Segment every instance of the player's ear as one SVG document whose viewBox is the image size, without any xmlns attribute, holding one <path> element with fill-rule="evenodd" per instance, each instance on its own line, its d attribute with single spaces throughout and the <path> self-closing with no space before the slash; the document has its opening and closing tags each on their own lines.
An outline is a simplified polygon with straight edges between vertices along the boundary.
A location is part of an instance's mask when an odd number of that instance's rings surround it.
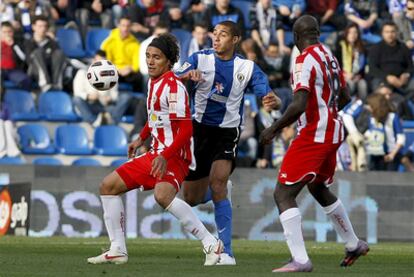
<svg viewBox="0 0 414 277">
<path fill-rule="evenodd" d="M 241 37 L 239 36 L 233 36 L 233 41 L 236 45 L 241 41 Z"/>
</svg>

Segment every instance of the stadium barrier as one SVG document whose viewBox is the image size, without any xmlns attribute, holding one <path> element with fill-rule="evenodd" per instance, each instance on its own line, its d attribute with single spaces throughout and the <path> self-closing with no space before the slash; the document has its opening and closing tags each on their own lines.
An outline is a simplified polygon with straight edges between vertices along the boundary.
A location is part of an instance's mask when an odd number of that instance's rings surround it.
<svg viewBox="0 0 414 277">
<path fill-rule="evenodd" d="M 34 237 L 60 235 L 71 237 L 96 237 L 106 234 L 98 191 L 100 180 L 112 170 L 106 167 L 84 167 L 40 166 L 24 165 L 20 166 L 2 165 L 0 173 L 8 173 L 12 182 L 32 182 L 30 221 L 29 235 Z M 340 198 L 349 212 L 357 234 L 372 243 L 379 241 L 414 241 L 414 175 L 410 173 L 373 172 L 361 173 L 338 172 L 332 189 Z M 273 189 L 275 185 L 276 170 L 237 169 L 231 177 L 234 184 L 232 195 L 233 211 L 233 234 L 235 238 L 255 240 L 284 240 L 283 232 L 273 200 Z M 140 192 L 135 190 L 126 194 L 124 200 L 126 212 L 126 229 L 128 237 L 161 238 L 183 239 L 192 237 L 183 231 L 179 223 L 169 213 L 165 213 L 156 203 L 151 192 Z M 306 239 L 320 242 L 338 240 L 332 226 L 324 213 L 305 189 L 299 196 L 298 205 L 302 213 L 304 234 Z M 208 228 L 214 231 L 214 219 L 212 204 L 208 204 L 197 207 L 196 211 Z"/>
</svg>

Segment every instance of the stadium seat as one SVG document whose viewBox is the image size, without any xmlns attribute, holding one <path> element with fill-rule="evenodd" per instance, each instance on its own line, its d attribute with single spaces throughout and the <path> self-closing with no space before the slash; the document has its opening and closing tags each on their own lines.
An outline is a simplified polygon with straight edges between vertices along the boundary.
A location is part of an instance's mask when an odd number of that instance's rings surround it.
<svg viewBox="0 0 414 277">
<path fill-rule="evenodd" d="M 113 125 L 107 125 L 105 126 L 101 126 L 96 128 L 94 136 L 94 146 L 97 153 L 106 156 L 125 156 L 127 153 L 127 136 L 125 132 L 121 127 Z"/>
<path fill-rule="evenodd" d="M 80 120 L 79 116 L 75 114 L 71 98 L 66 92 L 60 91 L 50 91 L 40 95 L 39 100 L 39 112 L 42 118 L 48 121 L 60 121 L 75 122 Z"/>
<path fill-rule="evenodd" d="M 93 29 L 89 30 L 86 36 L 86 51 L 88 56 L 93 56 L 100 47 L 103 41 L 109 36 L 111 30 L 107 29 L 97 28 L 98 29 Z"/>
<path fill-rule="evenodd" d="M 248 1 L 232 0 L 231 3 L 231 5 L 240 9 L 243 14 L 244 20 L 244 25 L 247 30 L 250 30 L 252 26 L 251 27 L 250 13 L 251 7 L 257 3 L 250 2 Z"/>
<path fill-rule="evenodd" d="M 121 91 L 127 91 L 131 92 L 133 91 L 133 87 L 130 83 L 120 82 L 118 84 L 118 90 Z"/>
<path fill-rule="evenodd" d="M 192 37 L 191 33 L 188 31 L 183 29 L 177 28 L 176 29 L 172 29 L 171 33 L 176 37 L 179 42 L 180 46 L 180 58 L 179 63 L 182 64 L 185 62 L 188 57 L 189 48 Z"/>
<path fill-rule="evenodd" d="M 50 137 L 47 128 L 40 124 L 25 124 L 27 125 L 20 126 L 17 131 L 20 137 L 20 141 L 21 149 L 24 154 L 54 154 L 56 151 L 55 147 L 51 143 Z"/>
<path fill-rule="evenodd" d="M 59 153 L 70 155 L 90 155 L 94 153 L 93 149 L 89 145 L 87 134 L 84 128 L 79 125 L 72 124 L 68 125 L 62 125 L 57 128 L 55 134 L 55 145 Z"/>
<path fill-rule="evenodd" d="M 414 121 L 403 121 L 402 127 L 403 127 L 404 134 L 406 135 L 406 141 L 404 149 L 404 152 L 406 152 L 409 146 L 414 143 Z"/>
<path fill-rule="evenodd" d="M 4 88 L 9 89 L 13 89 L 18 88 L 17 84 L 10 80 L 5 80 L 4 83 Z"/>
<path fill-rule="evenodd" d="M 291 46 L 295 43 L 294 42 L 293 32 L 289 31 L 285 31 L 284 33 L 284 37 L 285 45 L 287 46 Z"/>
<path fill-rule="evenodd" d="M 13 89 L 7 89 L 5 96 L 5 102 L 8 108 L 10 113 L 10 118 L 15 121 L 35 121 L 40 119 L 40 115 L 36 112 L 34 100 L 30 92 L 29 91 Z"/>
<path fill-rule="evenodd" d="M 7 157 L 0 158 L 0 164 L 5 165 L 5 164 L 14 165 L 21 165 L 26 163 L 22 158 L 18 157 L 9 157 L 5 156 Z"/>
<path fill-rule="evenodd" d="M 102 164 L 97 160 L 93 158 L 81 158 L 74 160 L 72 163 L 73 166 L 102 166 Z"/>
<path fill-rule="evenodd" d="M 111 166 L 118 167 L 122 165 L 123 164 L 129 160 L 126 158 L 120 158 L 122 159 L 117 159 L 112 161 L 110 165 Z"/>
<path fill-rule="evenodd" d="M 57 40 L 60 47 L 61 48 L 65 55 L 71 58 L 84 58 L 87 56 L 85 51 L 83 47 L 82 40 L 81 36 L 78 30 L 74 29 L 69 29 L 61 28 L 57 30 L 56 35 Z"/>
<path fill-rule="evenodd" d="M 51 157 L 43 157 L 41 158 L 37 158 L 32 161 L 33 164 L 36 165 L 44 165 L 59 166 L 63 165 L 62 161 L 59 160 L 59 159 Z"/>
</svg>

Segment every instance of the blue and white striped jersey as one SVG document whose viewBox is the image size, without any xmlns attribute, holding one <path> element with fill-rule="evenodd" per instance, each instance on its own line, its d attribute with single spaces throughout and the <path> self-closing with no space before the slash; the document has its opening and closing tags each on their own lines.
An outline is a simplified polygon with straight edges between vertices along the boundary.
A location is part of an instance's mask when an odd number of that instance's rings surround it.
<svg viewBox="0 0 414 277">
<path fill-rule="evenodd" d="M 267 93 L 271 92 L 267 77 L 261 69 L 253 62 L 244 58 L 239 55 L 235 55 L 231 60 L 222 60 L 217 57 L 213 49 L 207 49 L 196 52 L 190 56 L 186 62 L 177 70 L 176 74 L 181 75 L 192 69 L 199 69 L 202 73 L 202 78 L 206 81 L 196 84 L 191 92 L 195 92 L 192 99 L 195 112 L 193 116 L 196 121 L 203 124 L 227 128 L 239 127 L 242 122 L 243 114 L 244 94 L 247 90 L 251 91 L 260 97 L 264 97 Z"/>
</svg>

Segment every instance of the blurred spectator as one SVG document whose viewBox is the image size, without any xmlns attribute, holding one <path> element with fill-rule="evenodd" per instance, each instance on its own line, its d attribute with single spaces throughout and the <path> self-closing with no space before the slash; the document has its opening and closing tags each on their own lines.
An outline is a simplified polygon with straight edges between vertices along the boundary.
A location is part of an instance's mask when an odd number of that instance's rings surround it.
<svg viewBox="0 0 414 277">
<path fill-rule="evenodd" d="M 4 98 L 3 96 L 4 90 L 0 88 L 0 158 L 5 157 L 3 156 L 15 157 L 19 155 L 20 151 L 17 144 L 17 136 L 16 131 L 11 120 L 9 120 L 9 113 L 7 107 L 4 102 Z"/>
<path fill-rule="evenodd" d="M 27 63 L 29 67 L 28 71 L 31 76 L 35 78 L 42 92 L 52 89 L 61 90 L 63 83 L 63 75 L 66 64 L 66 58 L 56 41 L 47 35 L 49 25 L 48 24 L 48 19 L 43 16 L 38 16 L 34 18 L 32 26 L 33 30 L 33 37 L 29 40 L 25 40 L 25 52 L 27 56 Z"/>
<path fill-rule="evenodd" d="M 342 142 L 337 152 L 337 163 L 336 170 L 343 171 L 350 171 L 352 170 L 351 166 L 352 164 L 352 160 L 350 152 L 350 148 L 347 142 L 345 141 L 343 142 Z"/>
<path fill-rule="evenodd" d="M 78 109 L 83 120 L 95 127 L 105 124 L 111 124 L 113 123 L 118 124 L 129 105 L 129 103 L 132 97 L 128 92 L 119 93 L 117 86 L 107 91 L 99 91 L 95 89 L 90 85 L 86 75 L 88 73 L 83 69 L 79 69 L 73 81 L 73 90 L 74 96 L 73 101 L 76 108 Z M 105 52 L 98 50 L 94 57 L 92 63 L 105 59 Z"/>
<path fill-rule="evenodd" d="M 134 35 L 139 38 L 146 38 L 152 34 L 153 30 L 160 20 L 161 15 L 165 9 L 163 0 L 141 0 L 142 6 L 135 4 L 131 5 L 127 10 L 127 15 L 131 18 L 132 24 L 131 30 Z"/>
<path fill-rule="evenodd" d="M 382 30 L 382 41 L 372 46 L 369 52 L 369 63 L 370 73 L 373 77 L 372 86 L 375 90 L 382 83 L 389 85 L 394 89 L 403 95 L 406 95 L 414 89 L 414 79 L 412 78 L 413 68 L 413 64 L 410 51 L 404 43 L 400 42 L 397 38 L 397 27 L 393 21 L 384 23 Z"/>
<path fill-rule="evenodd" d="M 388 11 L 394 21 L 404 16 L 404 11 L 406 7 L 406 5 L 408 1 L 406 0 L 387 0 L 388 4 Z"/>
<path fill-rule="evenodd" d="M 292 28 L 293 24 L 297 18 L 301 16 L 305 11 L 306 7 L 306 1 L 304 0 L 274 0 L 273 2 L 282 18 L 283 25 L 284 23 L 286 27 Z"/>
<path fill-rule="evenodd" d="M 253 161 L 256 160 L 258 143 L 258 139 L 255 135 L 255 121 L 256 113 L 252 111 L 251 103 L 247 100 L 245 100 L 243 115 L 243 126 L 240 135 L 238 146 L 239 148 L 239 152 L 243 153 L 247 159 L 245 162 L 247 166 L 250 166 Z M 243 155 L 239 153 L 239 157 Z"/>
<path fill-rule="evenodd" d="M 275 42 L 271 42 L 267 48 L 265 53 L 264 58 L 266 62 L 270 67 L 268 73 L 269 83 L 272 88 L 281 87 L 285 87 L 289 86 L 288 81 L 290 73 L 289 70 L 290 56 L 282 53 L 279 49 L 279 45 Z"/>
<path fill-rule="evenodd" d="M 212 47 L 212 41 L 210 37 L 208 35 L 208 30 L 207 26 L 202 23 L 198 23 L 194 25 L 194 28 L 192 32 L 192 38 L 190 43 L 188 56 L 192 55 L 195 52 L 199 51 L 203 49 L 210 48 Z"/>
<path fill-rule="evenodd" d="M 277 41 L 282 54 L 290 54 L 291 49 L 285 45 L 283 24 L 281 20 L 280 16 L 277 15 L 277 11 L 273 6 L 271 0 L 258 0 L 257 4 L 256 4 L 254 9 L 251 10 L 250 14 L 250 18 L 252 23 L 252 27 L 251 36 L 264 52 L 272 41 Z"/>
<path fill-rule="evenodd" d="M 99 19 L 101 23 L 101 27 L 109 29 L 113 28 L 112 12 L 113 0 L 82 0 L 80 6 L 76 12 L 78 21 L 80 26 L 80 31 L 83 38 L 85 38 L 89 28 L 90 23 L 90 19 L 93 18 Z"/>
<path fill-rule="evenodd" d="M 370 118 L 368 130 L 364 134 L 367 145 L 367 153 L 370 158 L 369 166 L 370 170 L 378 170 L 397 171 L 402 157 L 402 149 L 405 143 L 405 135 L 402 128 L 400 120 L 397 114 L 393 112 L 392 108 L 387 99 L 382 94 L 374 93 L 367 98 L 367 102 L 371 110 L 372 117 Z"/>
<path fill-rule="evenodd" d="M 307 4 L 306 13 L 311 15 L 318 19 L 321 25 L 329 24 L 333 26 L 337 31 L 345 29 L 346 24 L 346 18 L 341 14 L 335 12 L 340 1 L 338 0 L 307 0 Z"/>
<path fill-rule="evenodd" d="M 404 155 L 401 160 L 401 162 L 404 166 L 406 171 L 409 172 L 414 172 L 414 141 L 409 147 L 407 151 Z"/>
<path fill-rule="evenodd" d="M 26 90 L 31 91 L 31 80 L 24 70 L 26 66 L 25 63 L 25 58 L 26 58 L 21 46 L 15 42 L 14 37 L 14 31 L 12 25 L 8 22 L 3 22 L 1 26 L 1 48 L 0 52 L 1 56 L 0 58 L 1 80 L 1 86 L 4 87 L 4 80 L 9 80 L 14 82 L 19 87 Z"/>
<path fill-rule="evenodd" d="M 191 17 L 191 21 L 195 24 L 200 23 L 202 23 L 204 14 L 206 12 L 208 3 L 206 3 L 210 1 L 196 0 L 182 0 L 181 3 L 180 8 L 182 12 L 186 13 L 188 14 L 186 15 Z"/>
<path fill-rule="evenodd" d="M 349 21 L 358 24 L 359 28 L 365 31 L 375 31 L 375 24 L 378 17 L 378 8 L 377 1 L 369 0 L 345 0 L 345 13 L 346 17 Z"/>
<path fill-rule="evenodd" d="M 275 167 L 279 167 L 281 164 L 288 148 L 290 145 L 296 133 L 295 130 L 293 123 L 292 125 L 286 127 L 282 129 L 282 131 L 279 136 L 274 139 L 272 146 L 272 166 Z"/>
<path fill-rule="evenodd" d="M 246 28 L 245 26 L 244 17 L 240 9 L 232 5 L 229 0 L 215 0 L 215 5 L 208 8 L 205 14 L 204 18 L 204 22 L 208 28 L 209 32 L 212 32 L 215 26 L 219 23 L 228 20 L 235 22 L 238 26 L 242 33 L 243 38 L 244 37 Z"/>
<path fill-rule="evenodd" d="M 131 20 L 127 17 L 122 17 L 119 22 L 118 27 L 112 30 L 108 38 L 102 43 L 101 48 L 106 54 L 108 60 L 109 60 L 117 67 L 119 74 L 119 82 L 125 82 L 130 84 L 133 86 L 133 90 L 138 92 L 142 90 L 142 76 L 139 70 L 140 63 L 139 54 L 140 43 L 138 41 L 131 33 Z"/>
<path fill-rule="evenodd" d="M 12 5 L 4 1 L 0 2 L 0 23 L 5 22 L 14 22 L 14 10 Z"/>
<path fill-rule="evenodd" d="M 177 1 L 167 1 L 166 6 L 167 6 L 163 13 L 161 15 L 161 21 L 165 23 L 169 26 L 170 29 L 174 29 L 178 28 L 183 29 L 190 31 L 193 29 L 193 24 L 194 24 L 192 16 L 186 13 L 187 10 L 184 10 L 185 7 L 182 6 L 183 3 L 179 0 L 175 0 Z M 189 8 L 188 6 L 187 9 Z"/>
<path fill-rule="evenodd" d="M 360 99 L 365 100 L 367 96 L 368 90 L 367 82 L 364 78 L 365 67 L 367 63 L 366 51 L 361 36 L 360 31 L 357 24 L 353 23 L 347 26 L 344 32 L 344 38 L 339 41 L 339 45 L 336 47 L 337 51 L 336 56 L 339 61 L 344 73 L 346 81 L 349 87 L 351 95 L 356 95 Z"/>
<path fill-rule="evenodd" d="M 353 171 L 357 171 L 359 172 L 367 170 L 367 166 L 364 136 L 363 135 L 368 128 L 368 124 L 371 114 L 369 110 L 363 103 L 362 99 L 355 99 L 345 107 L 340 113 L 344 123 L 346 129 L 348 134 L 346 140 L 351 157 L 351 161 L 350 168 Z"/>
<path fill-rule="evenodd" d="M 406 6 L 401 16 L 397 16 L 393 17 L 394 22 L 397 24 L 399 31 L 399 37 L 406 45 L 410 50 L 414 50 L 414 36 L 413 32 L 414 16 L 414 0 L 409 0 L 406 2 Z"/>
<path fill-rule="evenodd" d="M 249 38 L 242 41 L 241 46 L 241 50 L 244 56 L 248 59 L 255 62 L 267 75 L 272 70 L 271 66 L 265 61 L 264 56 L 259 46 L 252 38 Z"/>
<path fill-rule="evenodd" d="M 32 26 L 34 22 L 35 17 L 39 16 L 43 16 L 47 20 L 49 29 L 48 30 L 48 34 L 50 37 L 54 37 L 55 22 L 50 15 L 50 10 L 48 6 L 43 5 L 39 2 L 35 0 L 23 0 L 18 3 L 15 9 L 15 27 L 14 25 L 16 31 L 20 36 L 22 33 L 25 38 L 30 38 L 32 34 Z"/>
<path fill-rule="evenodd" d="M 70 21 L 74 21 L 75 19 L 75 12 L 78 7 L 78 1 L 76 0 L 52 0 L 48 1 L 51 5 L 50 12 L 53 20 L 57 21 L 60 20 L 64 23 Z"/>
</svg>

